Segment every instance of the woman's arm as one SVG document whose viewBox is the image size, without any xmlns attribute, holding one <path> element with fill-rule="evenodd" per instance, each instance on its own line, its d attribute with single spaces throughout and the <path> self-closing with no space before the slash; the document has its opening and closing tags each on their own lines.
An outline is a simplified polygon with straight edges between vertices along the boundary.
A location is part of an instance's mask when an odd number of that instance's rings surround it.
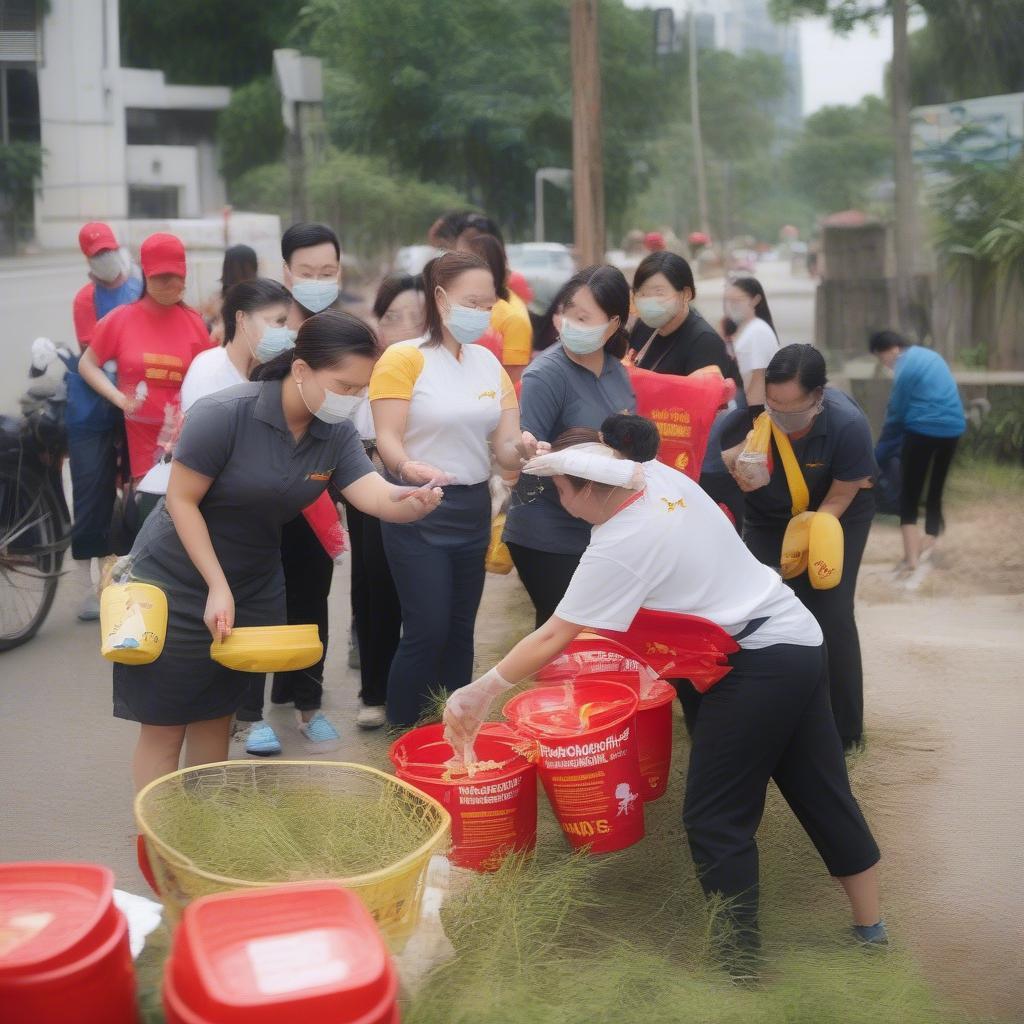
<svg viewBox="0 0 1024 1024">
<path fill-rule="evenodd" d="M 829 513 L 839 518 L 843 515 L 860 490 L 871 486 L 870 477 L 854 481 L 844 481 L 834 480 L 825 497 L 817 511 Z"/>
<path fill-rule="evenodd" d="M 535 453 L 536 441 L 531 438 L 533 450 L 528 447 L 528 440 L 521 430 L 518 406 L 502 410 L 497 426 L 491 436 L 490 440 L 495 460 L 502 469 L 511 472 L 517 471 L 522 467 L 524 458 L 530 458 Z"/>
<path fill-rule="evenodd" d="M 518 642 L 514 648 L 495 667 L 507 681 L 514 684 L 532 676 L 561 653 L 564 648 L 586 627 L 560 619 L 557 615 L 552 615 L 544 624 Z"/>
<path fill-rule="evenodd" d="M 414 522 L 428 514 L 438 506 L 443 497 L 443 491 L 438 487 L 402 488 L 390 484 L 374 471 L 361 477 L 341 490 L 343 497 L 362 512 L 387 522 L 400 523 Z"/>
<path fill-rule="evenodd" d="M 130 398 L 122 393 L 110 380 L 97 362 L 96 356 L 92 348 L 86 348 L 79 361 L 78 371 L 87 384 L 102 397 L 128 415 L 134 412 L 140 403 L 134 398 Z"/>
<path fill-rule="evenodd" d="M 204 622 L 215 640 L 229 636 L 233 627 L 235 610 L 233 596 L 213 546 L 206 522 L 199 508 L 200 503 L 214 481 L 174 460 L 172 464 L 166 499 L 166 505 L 180 540 L 191 561 L 206 583 L 209 591 L 204 617 Z"/>
<path fill-rule="evenodd" d="M 391 475 L 407 483 L 420 485 L 451 482 L 450 476 L 431 464 L 409 459 L 404 446 L 404 439 L 410 402 L 405 399 L 387 398 L 370 401 L 375 430 L 377 450 L 386 468 Z"/>
<path fill-rule="evenodd" d="M 765 402 L 765 368 L 753 370 L 750 375 L 749 382 L 745 382 L 744 387 L 747 402 L 749 406 L 764 406 Z"/>
</svg>

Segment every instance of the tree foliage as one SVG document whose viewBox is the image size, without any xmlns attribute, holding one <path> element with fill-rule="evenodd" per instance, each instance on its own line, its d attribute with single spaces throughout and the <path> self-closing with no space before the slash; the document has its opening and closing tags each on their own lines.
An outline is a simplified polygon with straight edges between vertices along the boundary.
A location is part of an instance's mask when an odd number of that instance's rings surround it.
<svg viewBox="0 0 1024 1024">
<path fill-rule="evenodd" d="M 267 76 L 255 79 L 232 92 L 230 104 L 218 117 L 218 137 L 221 171 L 230 186 L 248 170 L 278 160 L 281 155 L 285 131 L 281 113 L 281 96 L 272 78 Z"/>
</svg>

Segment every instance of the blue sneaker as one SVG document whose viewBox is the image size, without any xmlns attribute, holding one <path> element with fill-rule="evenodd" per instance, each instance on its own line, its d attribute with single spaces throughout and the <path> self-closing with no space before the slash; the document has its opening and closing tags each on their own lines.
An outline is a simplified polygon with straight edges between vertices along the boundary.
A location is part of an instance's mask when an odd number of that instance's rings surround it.
<svg viewBox="0 0 1024 1024">
<path fill-rule="evenodd" d="M 253 724 L 248 733 L 246 743 L 246 754 L 258 756 L 270 756 L 280 754 L 282 749 L 279 739 L 271 726 L 263 720 Z"/>
<path fill-rule="evenodd" d="M 321 712 L 317 712 L 309 722 L 300 722 L 300 730 L 309 742 L 317 745 L 338 743 L 341 739 L 340 735 L 335 728 Z"/>
<path fill-rule="evenodd" d="M 854 925 L 852 930 L 856 940 L 861 946 L 870 947 L 888 947 L 889 941 L 886 926 L 883 920 L 874 925 L 868 926 Z"/>
</svg>

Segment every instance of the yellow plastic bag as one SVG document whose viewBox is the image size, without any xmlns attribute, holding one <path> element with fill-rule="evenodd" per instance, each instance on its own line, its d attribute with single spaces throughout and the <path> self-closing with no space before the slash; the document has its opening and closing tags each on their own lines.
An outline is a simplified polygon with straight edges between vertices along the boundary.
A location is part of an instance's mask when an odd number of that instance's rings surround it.
<svg viewBox="0 0 1024 1024">
<path fill-rule="evenodd" d="M 499 513 L 492 521 L 491 536 L 485 559 L 485 567 L 488 572 L 504 575 L 509 573 L 514 568 L 508 546 L 501 540 L 506 518 L 505 513 Z"/>
<path fill-rule="evenodd" d="M 844 540 L 842 526 L 836 517 L 828 513 L 819 512 L 814 514 L 810 525 L 808 545 L 808 574 L 812 587 L 817 590 L 826 590 L 834 588 L 841 582 L 843 569 L 844 553 Z"/>
<path fill-rule="evenodd" d="M 783 539 L 780 568 L 783 579 L 790 579 L 794 578 L 807 570 L 810 530 L 815 513 L 804 512 L 790 519 Z"/>
<path fill-rule="evenodd" d="M 148 664 L 156 660 L 162 652 L 166 635 L 168 613 L 166 596 L 163 591 L 153 585 L 132 581 L 110 584 L 102 591 L 100 599 L 101 653 L 109 661 L 130 665 Z"/>
</svg>

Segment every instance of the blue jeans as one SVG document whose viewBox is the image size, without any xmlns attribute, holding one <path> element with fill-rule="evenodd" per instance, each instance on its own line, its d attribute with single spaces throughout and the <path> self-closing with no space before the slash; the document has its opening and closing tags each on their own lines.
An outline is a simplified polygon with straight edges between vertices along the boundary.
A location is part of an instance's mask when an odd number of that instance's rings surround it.
<svg viewBox="0 0 1024 1024">
<path fill-rule="evenodd" d="M 485 578 L 484 560 L 490 533 L 490 498 L 487 484 L 446 487 L 443 505 L 417 524 L 381 524 L 384 548 L 401 605 L 403 635 L 391 665 L 387 688 L 387 718 L 392 725 L 413 726 L 429 706 L 429 694 L 440 689 L 451 691 L 471 681 L 474 657 L 474 627 Z"/>
</svg>

